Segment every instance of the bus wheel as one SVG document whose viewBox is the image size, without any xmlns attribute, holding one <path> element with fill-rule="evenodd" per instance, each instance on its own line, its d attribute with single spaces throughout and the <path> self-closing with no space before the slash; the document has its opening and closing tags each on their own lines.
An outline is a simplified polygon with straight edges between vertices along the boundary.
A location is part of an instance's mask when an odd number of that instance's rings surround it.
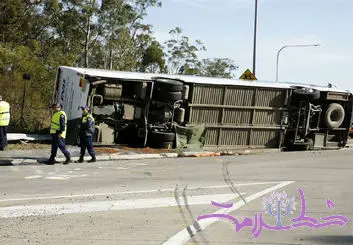
<svg viewBox="0 0 353 245">
<path fill-rule="evenodd" d="M 171 79 L 159 78 L 158 78 L 154 80 L 155 84 L 154 89 L 156 91 L 181 92 L 183 91 L 183 86 L 184 86 L 182 82 Z"/>
<path fill-rule="evenodd" d="M 164 102 L 174 102 L 182 99 L 182 92 L 178 92 L 164 91 L 157 91 L 154 95 L 154 99 L 157 100 Z"/>
<path fill-rule="evenodd" d="M 175 133 L 171 132 L 154 131 L 150 131 L 149 135 L 148 136 L 148 145 L 149 145 L 153 148 L 173 148 L 173 146 L 175 139 Z"/>
<path fill-rule="evenodd" d="M 172 142 L 164 142 L 157 144 L 153 145 L 152 148 L 161 149 L 173 149 L 174 147 L 174 142 L 170 141 Z"/>
<path fill-rule="evenodd" d="M 341 126 L 343 122 L 345 117 L 345 113 L 344 109 L 341 104 L 335 103 L 331 103 L 333 104 L 330 104 L 326 112 L 325 121 L 328 127 L 331 129 L 337 128 Z"/>
</svg>

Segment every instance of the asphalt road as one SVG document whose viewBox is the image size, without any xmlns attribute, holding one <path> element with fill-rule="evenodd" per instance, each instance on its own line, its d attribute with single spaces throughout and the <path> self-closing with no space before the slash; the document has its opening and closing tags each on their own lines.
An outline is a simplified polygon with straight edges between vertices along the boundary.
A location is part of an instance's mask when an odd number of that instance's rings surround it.
<svg viewBox="0 0 353 245">
<path fill-rule="evenodd" d="M 0 244 L 142 244 L 270 244 L 353 244 L 353 179 L 353 150 L 346 149 L 337 151 L 277 153 L 248 156 L 205 158 L 189 158 L 134 161 L 104 162 L 47 166 L 43 165 L 31 166 L 4 166 L 0 168 Z M 290 197 L 295 197 L 295 203 L 288 209 L 283 209 L 281 214 L 282 230 L 277 225 L 276 209 L 272 209 L 272 215 L 265 213 L 263 201 L 264 196 L 268 199 L 273 191 L 283 191 Z M 222 215 L 217 218 L 204 216 L 216 213 Z M 304 214 L 308 217 L 306 222 L 297 218 Z M 243 227 L 233 223 L 236 218 Z M 301 189 L 304 199 L 299 195 Z M 302 208 L 303 202 L 307 206 Z"/>
</svg>

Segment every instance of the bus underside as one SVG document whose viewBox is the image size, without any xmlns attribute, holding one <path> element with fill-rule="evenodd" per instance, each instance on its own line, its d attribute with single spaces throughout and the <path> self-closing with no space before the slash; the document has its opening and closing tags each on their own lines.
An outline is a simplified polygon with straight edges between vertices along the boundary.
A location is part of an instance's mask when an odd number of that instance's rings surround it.
<svg viewBox="0 0 353 245">
<path fill-rule="evenodd" d="M 90 87 L 88 102 L 92 109 L 92 113 L 96 121 L 96 133 L 95 140 L 96 144 L 113 144 L 126 145 L 134 147 L 171 148 L 183 148 L 195 145 L 195 138 L 203 148 L 273 148 L 298 149 L 337 148 L 344 147 L 348 138 L 352 114 L 352 98 L 349 93 L 327 92 L 299 87 L 293 87 L 289 89 L 227 85 L 198 84 L 186 83 L 180 80 L 165 78 L 155 78 L 149 81 L 139 80 L 130 80 L 95 77 L 88 76 Z M 191 129 L 202 128 L 201 134 Z"/>
</svg>

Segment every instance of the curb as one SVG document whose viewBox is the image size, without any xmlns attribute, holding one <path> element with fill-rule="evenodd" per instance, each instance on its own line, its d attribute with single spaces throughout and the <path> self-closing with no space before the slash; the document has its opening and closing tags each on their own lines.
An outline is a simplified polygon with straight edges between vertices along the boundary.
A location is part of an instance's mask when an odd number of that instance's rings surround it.
<svg viewBox="0 0 353 245">
<path fill-rule="evenodd" d="M 116 154 L 106 155 L 102 155 L 96 156 L 97 161 L 101 161 L 122 160 L 133 160 L 154 159 L 171 158 L 175 158 L 179 157 L 179 153 L 163 153 L 159 154 L 145 154 L 123 155 Z M 16 165 L 43 165 L 43 163 L 39 163 L 37 160 L 29 159 L 17 159 L 11 161 L 11 164 Z M 63 157 L 59 158 L 55 158 L 57 162 L 63 162 L 67 159 Z M 72 162 L 79 160 L 79 157 L 71 157 Z M 84 157 L 84 161 L 90 160 L 92 158 L 88 157 Z"/>
<path fill-rule="evenodd" d="M 156 159 L 170 158 L 189 157 L 194 157 L 198 158 L 203 157 L 228 156 L 249 155 L 253 154 L 270 153 L 276 153 L 282 151 L 279 149 L 243 149 L 245 150 L 225 151 L 214 151 L 216 152 L 208 151 L 193 152 L 171 153 L 149 154 L 111 154 L 109 155 L 105 154 L 96 156 L 97 161 L 102 161 L 123 160 L 133 160 Z M 31 159 L 18 159 L 14 160 L 10 160 L 11 165 L 43 165 L 43 163 L 39 163 L 37 160 Z M 64 162 L 66 159 L 63 157 L 61 157 L 56 159 L 57 162 Z M 73 162 L 78 160 L 80 157 L 72 157 L 71 159 Z M 88 157 L 84 157 L 84 161 L 87 161 L 91 159 L 89 155 Z"/>
</svg>

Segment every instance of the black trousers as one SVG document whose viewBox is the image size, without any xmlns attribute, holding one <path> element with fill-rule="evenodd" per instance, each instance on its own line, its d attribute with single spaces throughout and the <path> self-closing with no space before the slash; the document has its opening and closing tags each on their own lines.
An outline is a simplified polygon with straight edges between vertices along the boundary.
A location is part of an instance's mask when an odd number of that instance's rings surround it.
<svg viewBox="0 0 353 245">
<path fill-rule="evenodd" d="M 52 146 L 50 159 L 54 159 L 56 156 L 58 148 L 62 151 L 61 152 L 66 156 L 64 157 L 68 157 L 70 156 L 70 152 L 66 149 L 66 143 L 64 138 L 59 137 L 56 135 L 52 134 Z"/>
<path fill-rule="evenodd" d="M 95 152 L 93 148 L 93 136 L 82 136 L 81 135 L 80 140 L 81 149 L 80 154 L 82 156 L 86 155 L 85 154 L 86 149 L 91 157 L 95 157 Z"/>
<path fill-rule="evenodd" d="M 0 150 L 4 150 L 7 146 L 8 142 L 7 141 L 7 126 L 0 126 Z"/>
</svg>

